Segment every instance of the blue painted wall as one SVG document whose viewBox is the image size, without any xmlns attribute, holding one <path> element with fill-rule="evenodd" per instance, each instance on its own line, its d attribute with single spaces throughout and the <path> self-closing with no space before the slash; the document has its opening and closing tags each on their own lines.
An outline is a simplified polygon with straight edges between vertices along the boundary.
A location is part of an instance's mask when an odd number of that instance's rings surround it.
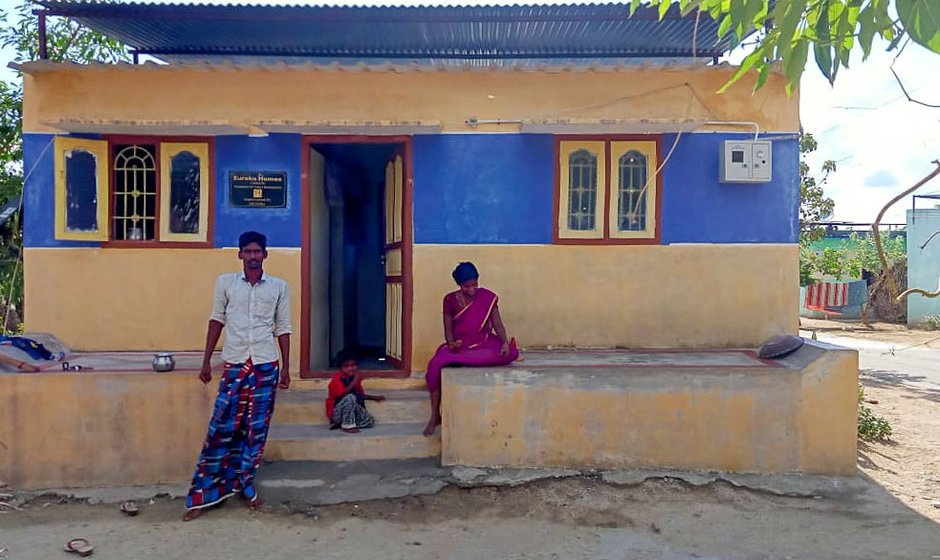
<svg viewBox="0 0 940 560">
<path fill-rule="evenodd" d="M 301 238 L 301 135 L 276 134 L 263 138 L 252 138 L 245 136 L 220 136 L 215 139 L 215 171 L 216 185 L 214 243 L 215 247 L 234 247 L 241 232 L 251 228 L 266 233 L 271 247 L 299 247 Z M 92 242 L 59 241 L 54 238 L 54 161 L 53 134 L 25 134 L 24 139 L 24 168 L 28 176 L 25 189 L 24 208 L 25 220 L 24 229 L 25 245 L 29 247 L 93 247 L 101 244 Z M 278 209 L 234 208 L 229 206 L 228 176 L 230 171 L 286 171 L 288 179 L 287 207 Z"/>
<path fill-rule="evenodd" d="M 249 228 L 267 234 L 269 247 L 299 247 L 301 243 L 301 136 L 297 134 L 273 134 L 267 137 L 255 138 L 244 136 L 220 136 L 216 138 L 215 150 L 216 158 L 216 205 L 214 238 L 216 247 L 236 247 L 239 234 Z M 248 208 L 232 208 L 229 203 L 228 174 L 233 171 L 287 171 L 288 188 L 286 208 L 270 209 Z"/>
<path fill-rule="evenodd" d="M 520 243 L 529 244 L 552 243 L 552 231 L 554 167 L 552 135 L 487 134 L 455 135 L 415 136 L 414 142 L 414 238 L 416 243 Z"/>
<path fill-rule="evenodd" d="M 554 149 L 552 135 L 470 135 L 415 136 L 414 147 L 414 230 L 416 243 L 500 243 L 535 244 L 552 242 L 554 179 Z M 775 140 L 773 144 L 773 175 L 771 183 L 746 185 L 718 183 L 719 152 L 722 140 L 744 138 L 746 134 L 682 134 L 675 151 L 663 170 L 663 196 L 662 241 L 667 243 L 796 243 L 797 237 L 798 199 L 798 148 L 796 139 Z M 677 135 L 665 135 L 663 140 L 664 157 L 672 146 Z"/>
<path fill-rule="evenodd" d="M 772 181 L 768 183 L 748 184 L 728 184 L 719 182 L 719 154 L 723 140 L 749 138 L 749 135 L 714 133 L 682 134 L 675 151 L 663 170 L 662 243 L 797 243 L 798 237 L 799 180 L 798 175 L 798 141 L 794 139 L 773 140 Z M 663 158 L 668 153 L 677 135 L 663 135 Z"/>
<path fill-rule="evenodd" d="M 31 247 L 48 247 L 64 245 L 54 239 L 54 215 L 55 209 L 54 188 L 54 134 L 23 134 L 24 174 L 25 178 L 23 206 L 24 220 L 24 245 Z M 97 246 L 97 243 L 73 242 L 67 246 Z"/>
<path fill-rule="evenodd" d="M 907 265 L 908 287 L 917 287 L 932 291 L 937 289 L 940 276 L 940 238 L 935 237 L 928 242 L 931 236 L 940 229 L 940 209 L 926 208 L 906 211 L 907 235 Z M 907 320 L 909 325 L 918 325 L 929 315 L 940 314 L 940 298 L 929 298 L 915 294 L 907 297 Z M 920 249 L 926 243 L 925 247 Z"/>
<path fill-rule="evenodd" d="M 554 183 L 554 144 L 552 135 L 500 134 L 420 135 L 414 138 L 414 242 L 447 244 L 476 243 L 551 244 Z M 722 140 L 747 137 L 739 134 L 682 134 L 675 151 L 664 169 L 662 227 L 662 243 L 793 243 L 797 242 L 798 190 L 798 147 L 796 138 L 773 141 L 773 181 L 765 184 L 723 184 L 718 182 L 719 151 Z M 252 228 L 267 233 L 271 247 L 299 247 L 301 243 L 301 135 L 277 134 L 262 138 L 222 136 L 216 138 L 215 162 L 216 186 L 214 246 L 235 247 L 239 233 Z M 25 242 L 28 247 L 96 246 L 86 242 L 62 242 L 54 239 L 54 150 L 46 147 L 53 137 L 46 134 L 28 134 L 24 136 L 25 170 L 29 174 L 25 198 Z M 287 208 L 279 209 L 239 209 L 229 207 L 228 173 L 247 170 L 288 172 Z M 664 155 L 670 150 L 677 135 L 663 136 Z"/>
</svg>

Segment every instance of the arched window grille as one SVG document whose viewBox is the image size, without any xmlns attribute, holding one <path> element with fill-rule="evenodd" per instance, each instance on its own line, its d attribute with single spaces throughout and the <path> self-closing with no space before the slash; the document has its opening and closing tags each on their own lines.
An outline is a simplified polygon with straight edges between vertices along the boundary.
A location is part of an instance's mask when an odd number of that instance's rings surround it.
<svg viewBox="0 0 940 560">
<path fill-rule="evenodd" d="M 635 150 L 630 150 L 621 156 L 619 160 L 618 210 L 617 221 L 619 231 L 642 231 L 646 230 L 648 186 L 648 163 L 645 155 Z"/>
<path fill-rule="evenodd" d="M 114 186 L 113 239 L 118 240 L 148 241 L 156 239 L 157 180 L 155 148 L 151 146 L 135 145 L 117 146 L 113 164 Z"/>
<path fill-rule="evenodd" d="M 569 175 L 568 226 L 570 230 L 579 231 L 589 231 L 595 229 L 596 219 L 596 203 L 598 194 L 597 175 L 597 159 L 595 155 L 586 150 L 582 149 L 569 154 Z"/>
</svg>

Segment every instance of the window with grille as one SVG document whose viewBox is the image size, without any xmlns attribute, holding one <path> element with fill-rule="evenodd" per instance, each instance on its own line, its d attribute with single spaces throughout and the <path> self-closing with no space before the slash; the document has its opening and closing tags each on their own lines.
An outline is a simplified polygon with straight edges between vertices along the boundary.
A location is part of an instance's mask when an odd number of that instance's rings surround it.
<svg viewBox="0 0 940 560">
<path fill-rule="evenodd" d="M 56 239 L 110 241 L 116 246 L 132 246 L 149 243 L 208 243 L 211 211 L 210 142 L 127 142 L 59 137 L 56 141 Z"/>
<path fill-rule="evenodd" d="M 646 156 L 635 150 L 631 150 L 620 157 L 619 162 L 617 231 L 645 231 L 647 204 L 647 187 L 648 177 Z"/>
<path fill-rule="evenodd" d="M 559 167 L 557 242 L 581 242 L 642 243 L 656 242 L 659 237 L 657 211 L 659 203 L 659 180 L 657 176 L 658 138 L 588 140 L 566 137 L 558 140 Z"/>
<path fill-rule="evenodd" d="M 568 168 L 569 172 L 568 187 L 568 229 L 575 231 L 587 231 L 594 230 L 596 222 L 597 184 L 597 156 L 581 148 L 569 156 Z"/>
<path fill-rule="evenodd" d="M 114 147 L 113 172 L 114 179 L 113 202 L 113 240 L 148 241 L 156 239 L 157 203 L 157 182 L 156 147 L 152 145 L 118 145 Z"/>
</svg>

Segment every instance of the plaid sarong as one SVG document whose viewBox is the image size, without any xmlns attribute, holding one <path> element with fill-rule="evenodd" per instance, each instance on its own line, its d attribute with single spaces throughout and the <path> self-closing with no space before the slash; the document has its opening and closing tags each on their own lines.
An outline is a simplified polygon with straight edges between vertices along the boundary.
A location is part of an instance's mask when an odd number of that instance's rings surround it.
<svg viewBox="0 0 940 560">
<path fill-rule="evenodd" d="M 212 506 L 239 492 L 248 500 L 255 500 L 256 494 L 253 485 L 254 476 L 262 455 L 274 406 L 279 371 L 277 362 L 253 365 L 250 360 L 243 364 L 225 364 L 224 372 L 219 384 L 218 394 L 205 441 L 195 471 L 186 503 L 188 510 Z"/>
</svg>

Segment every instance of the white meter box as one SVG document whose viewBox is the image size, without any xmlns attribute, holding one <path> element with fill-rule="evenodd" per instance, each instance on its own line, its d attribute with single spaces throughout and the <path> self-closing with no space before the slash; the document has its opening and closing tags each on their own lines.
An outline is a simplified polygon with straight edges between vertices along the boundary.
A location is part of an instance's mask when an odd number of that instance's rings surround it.
<svg viewBox="0 0 940 560">
<path fill-rule="evenodd" d="M 745 141 L 728 140 L 723 142 L 720 160 L 720 182 L 729 183 L 764 183 L 771 181 L 772 171 L 772 143 L 768 140 L 757 140 Z"/>
</svg>

